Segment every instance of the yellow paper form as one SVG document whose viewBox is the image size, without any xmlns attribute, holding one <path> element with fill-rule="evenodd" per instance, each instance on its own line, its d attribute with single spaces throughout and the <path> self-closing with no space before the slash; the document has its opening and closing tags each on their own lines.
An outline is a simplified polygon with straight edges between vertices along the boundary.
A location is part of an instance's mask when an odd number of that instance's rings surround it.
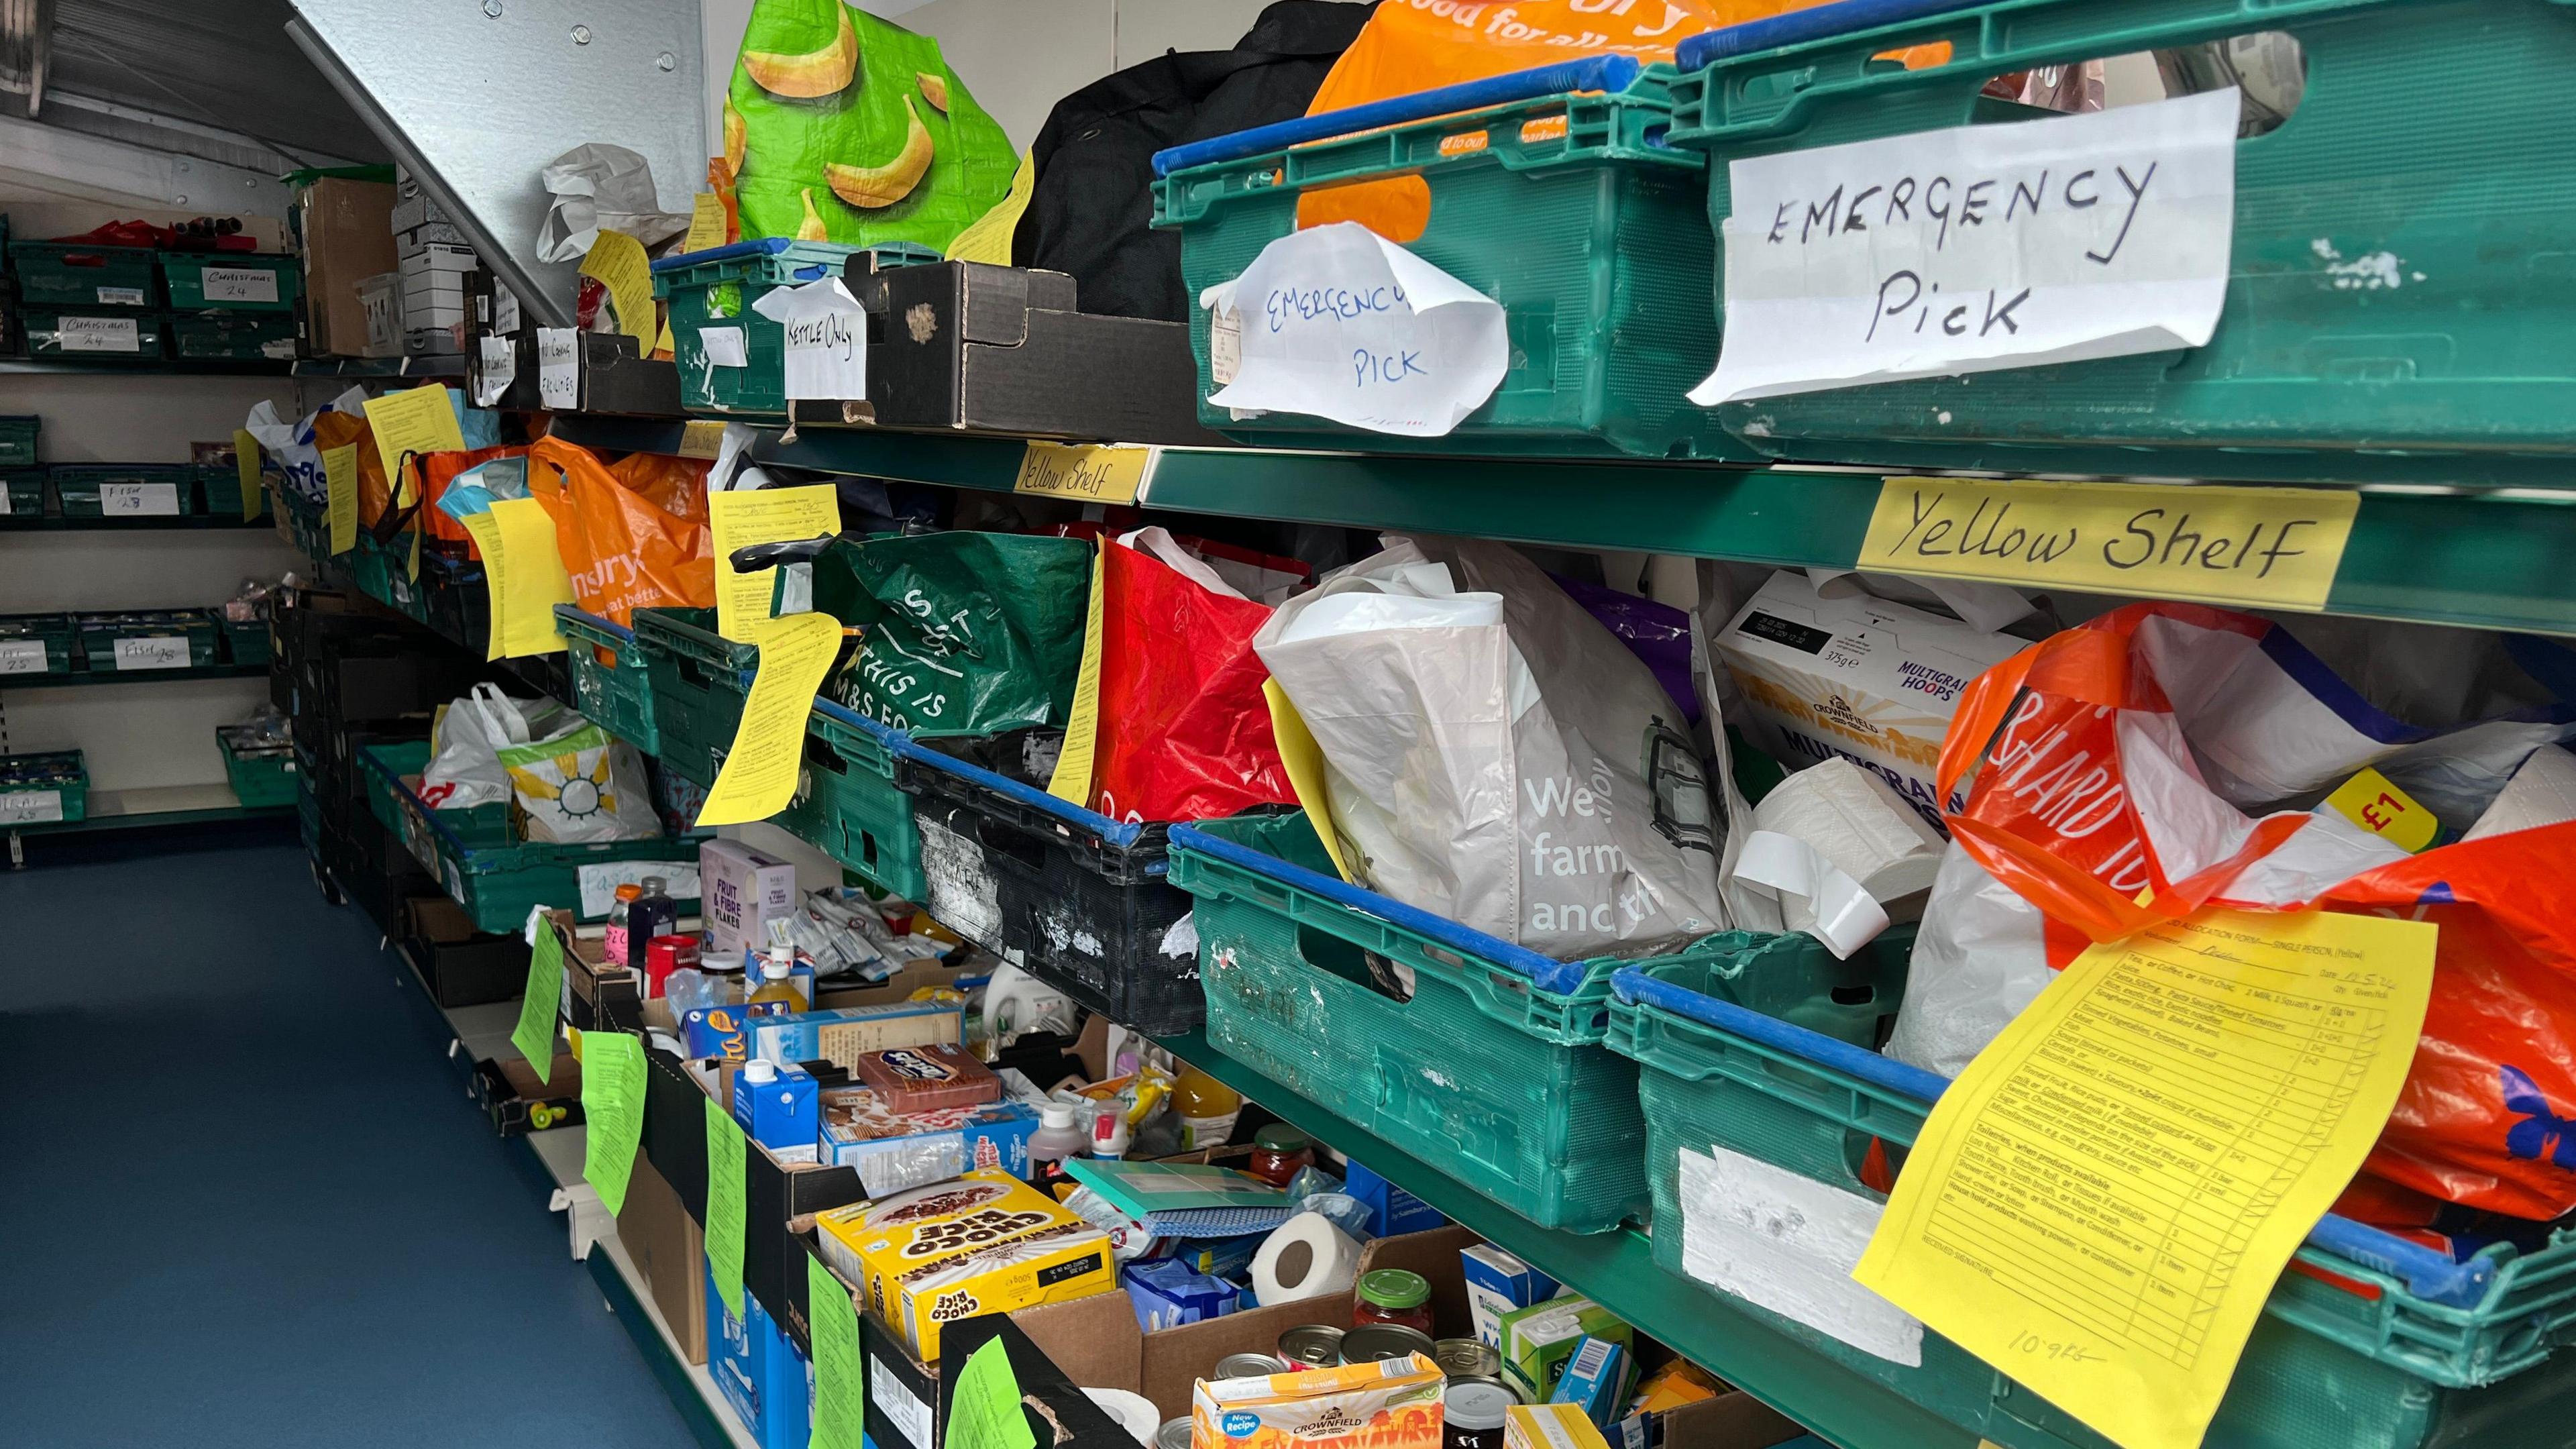
<svg viewBox="0 0 2576 1449">
<path fill-rule="evenodd" d="M 602 229 L 579 267 L 580 274 L 601 281 L 616 308 L 620 330 L 635 340 L 642 355 L 650 356 L 656 338 L 657 328 L 649 259 L 641 243 L 630 235 Z"/>
<path fill-rule="evenodd" d="M 256 439 L 245 430 L 235 430 L 233 437 L 236 454 L 237 477 L 241 498 L 242 516 L 245 522 L 258 517 L 265 503 L 261 477 L 262 454 Z"/>
<path fill-rule="evenodd" d="M 1014 233 L 1033 196 L 1035 170 L 1033 152 L 1022 155 L 1005 198 L 955 235 L 945 253 L 946 260 L 1011 265 Z"/>
<path fill-rule="evenodd" d="M 811 539 L 840 531 L 836 488 L 827 484 L 709 494 L 710 522 L 715 557 L 718 631 L 723 637 L 742 642 L 757 642 L 750 629 L 770 617 L 775 569 L 738 573 L 730 565 L 734 551 L 755 544 Z"/>
<path fill-rule="evenodd" d="M 2437 929 L 2433 924 L 2319 911 L 2289 915 L 2212 911 L 2083 952 L 1959 1077 L 1931 1113 L 1853 1278 L 2127 1449 L 2188 1449 L 2201 1443 L 2276 1278 L 2360 1166 L 2382 1129 L 2412 1062 L 2431 985 Z"/>
<path fill-rule="evenodd" d="M 760 649 L 757 670 L 733 742 L 695 823 L 700 827 L 736 824 L 768 819 L 786 808 L 795 794 L 802 768 L 805 727 L 818 690 L 837 652 L 843 632 L 837 619 L 824 613 L 803 613 L 762 620 L 753 636 Z"/>
<path fill-rule="evenodd" d="M 476 542 L 484 565 L 492 618 L 487 660 L 560 652 L 567 647 L 556 629 L 555 604 L 575 602 L 573 591 L 559 554 L 552 518 L 534 498 L 496 501 L 487 512 L 467 516 L 462 522 Z"/>
<path fill-rule="evenodd" d="M 321 458 L 325 472 L 329 550 L 334 557 L 354 549 L 358 528 L 357 474 L 358 470 L 357 445 L 354 443 L 322 451 Z"/>
<path fill-rule="evenodd" d="M 1086 634 L 1065 736 L 1048 793 L 1078 807 L 1089 808 L 1098 727 L 1106 548 L 1116 545 L 1104 539 L 1095 554 L 1086 619 Z"/>
<path fill-rule="evenodd" d="M 1357 884 L 1357 879 L 1344 857 L 1337 827 L 1332 819 L 1324 762 L 1319 746 L 1275 678 L 1264 680 L 1264 692 L 1273 725 L 1275 741 L 1294 792 L 1341 878 L 1347 883 Z"/>
<path fill-rule="evenodd" d="M 405 454 L 465 450 L 464 440 L 445 386 L 435 383 L 367 400 L 364 409 L 387 479 L 401 478 L 400 462 Z"/>
<path fill-rule="evenodd" d="M 721 199 L 713 192 L 703 191 L 694 194 L 690 224 L 682 248 L 683 252 L 692 253 L 725 245 L 725 217 Z"/>
</svg>

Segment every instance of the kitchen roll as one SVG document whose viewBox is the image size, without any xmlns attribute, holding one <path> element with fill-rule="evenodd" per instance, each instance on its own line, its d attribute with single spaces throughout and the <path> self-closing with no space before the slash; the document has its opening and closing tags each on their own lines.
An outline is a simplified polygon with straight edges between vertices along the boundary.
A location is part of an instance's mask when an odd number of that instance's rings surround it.
<svg viewBox="0 0 2576 1449">
<path fill-rule="evenodd" d="M 1939 835 L 1878 776 L 1838 757 L 1789 776 L 1757 805 L 1730 879 L 1746 928 L 1803 931 L 1816 936 L 1839 958 L 1846 958 L 1896 919 L 1915 919 L 1940 861 L 1943 844 Z"/>
<path fill-rule="evenodd" d="M 1291 1218 L 1265 1239 L 1250 1266 L 1256 1302 L 1262 1307 L 1349 1290 L 1354 1285 L 1361 1246 L 1319 1213 L 1308 1211 Z"/>
<path fill-rule="evenodd" d="M 1135 1392 L 1103 1388 L 1086 1388 L 1082 1391 L 1133 1436 L 1140 1445 L 1152 1446 L 1161 1421 L 1161 1415 L 1152 1401 Z"/>
</svg>

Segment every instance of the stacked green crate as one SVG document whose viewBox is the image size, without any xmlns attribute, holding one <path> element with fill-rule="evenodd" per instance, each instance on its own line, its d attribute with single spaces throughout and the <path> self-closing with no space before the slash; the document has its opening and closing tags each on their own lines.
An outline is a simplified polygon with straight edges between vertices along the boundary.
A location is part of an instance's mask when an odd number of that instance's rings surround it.
<svg viewBox="0 0 2576 1449">
<path fill-rule="evenodd" d="M 244 725 L 217 728 L 218 743 L 225 757 L 229 784 L 243 807 L 276 807 L 295 803 L 298 788 L 296 763 L 291 742 L 283 738 L 271 739 L 258 735 Z"/>
<path fill-rule="evenodd" d="M 41 419 L 36 415 L 9 414 L 0 416 L 0 469 L 20 469 L 32 467 L 38 462 Z"/>
<path fill-rule="evenodd" d="M 95 674 L 170 669 L 202 669 L 216 666 L 219 632 L 213 620 L 202 610 L 143 610 L 88 613 L 76 617 L 75 625 L 88 672 Z"/>
<path fill-rule="evenodd" d="M 74 628 L 70 614 L 48 613 L 0 617 L 0 683 L 19 676 L 68 674 L 72 671 Z"/>
<path fill-rule="evenodd" d="M 0 755 L 0 830 L 11 826 L 75 822 L 85 819 L 88 779 L 82 754 L 79 749 L 28 755 Z"/>
<path fill-rule="evenodd" d="M 187 515 L 197 512 L 195 478 L 191 464 L 104 463 L 100 464 L 54 464 L 47 470 L 64 517 L 111 518 Z"/>
<path fill-rule="evenodd" d="M 41 470 L 30 468 L 0 471 L 0 518 L 28 519 L 42 516 L 44 475 Z"/>
</svg>

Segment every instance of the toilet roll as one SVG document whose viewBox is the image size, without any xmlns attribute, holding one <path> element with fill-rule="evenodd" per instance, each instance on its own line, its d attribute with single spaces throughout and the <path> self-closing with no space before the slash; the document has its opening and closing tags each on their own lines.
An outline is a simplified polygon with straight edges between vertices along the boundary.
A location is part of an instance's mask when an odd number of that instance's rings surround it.
<svg viewBox="0 0 2576 1449">
<path fill-rule="evenodd" d="M 1135 1392 L 1103 1388 L 1086 1388 L 1082 1391 L 1142 1445 L 1151 1446 L 1162 1421 L 1160 1413 L 1152 1401 Z"/>
<path fill-rule="evenodd" d="M 1257 1303 L 1262 1307 L 1350 1290 L 1355 1280 L 1361 1246 L 1319 1213 L 1308 1211 L 1291 1218 L 1264 1240 L 1251 1265 L 1251 1277 Z"/>
</svg>

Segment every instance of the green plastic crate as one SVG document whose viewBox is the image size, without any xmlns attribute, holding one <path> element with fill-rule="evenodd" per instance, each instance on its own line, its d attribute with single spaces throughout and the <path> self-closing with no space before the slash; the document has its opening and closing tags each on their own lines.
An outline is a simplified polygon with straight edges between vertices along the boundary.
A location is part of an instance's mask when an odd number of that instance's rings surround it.
<svg viewBox="0 0 2576 1449">
<path fill-rule="evenodd" d="M 293 313 L 255 311 L 247 312 L 205 311 L 174 313 L 170 319 L 173 356 L 187 360 L 292 361 L 298 354 L 298 329 Z"/>
<path fill-rule="evenodd" d="M 427 869 L 437 870 L 437 840 L 442 833 L 464 847 L 483 848 L 504 847 L 518 842 L 508 802 L 498 802 L 463 808 L 431 809 L 423 805 L 417 815 L 407 808 L 406 800 L 416 801 L 418 778 L 431 757 L 431 746 L 426 739 L 356 746 L 366 773 L 369 810 L 390 833 L 405 840 Z M 431 833 L 426 823 L 433 816 L 441 829 Z"/>
<path fill-rule="evenodd" d="M 583 910 L 580 870 L 632 861 L 669 862 L 675 879 L 683 868 L 694 869 L 703 832 L 639 841 L 584 845 L 507 841 L 488 844 L 485 811 L 507 811 L 501 804 L 464 811 L 428 809 L 400 773 L 388 750 L 372 747 L 360 751 L 366 767 L 376 776 L 370 789 L 398 809 L 400 833 L 413 853 L 475 921 L 477 930 L 497 933 L 523 930 L 530 911 L 538 905 L 572 910 L 580 920 L 604 919 L 604 913 Z M 696 897 L 675 897 L 684 915 L 694 908 Z M 426 760 L 426 744 L 401 747 Z"/>
<path fill-rule="evenodd" d="M 37 415 L 0 415 L 0 469 L 16 469 L 32 467 L 38 463 L 41 420 Z"/>
<path fill-rule="evenodd" d="M 165 359 L 168 331 L 167 314 L 115 309 L 66 309 L 26 307 L 20 313 L 21 329 L 27 352 L 34 358 L 99 364 L 157 364 Z"/>
<path fill-rule="evenodd" d="M 0 833 L 11 826 L 77 822 L 85 819 L 88 778 L 82 751 L 72 750 L 24 755 L 0 755 Z"/>
<path fill-rule="evenodd" d="M 145 610 L 87 613 L 76 616 L 75 627 L 89 674 L 143 670 L 204 669 L 216 666 L 219 631 L 213 619 L 200 610 Z M 119 659 L 119 644 L 145 657 Z M 183 653 L 187 663 L 160 662 L 175 659 Z"/>
<path fill-rule="evenodd" d="M 281 807 L 295 803 L 298 790 L 298 773 L 292 747 L 286 742 L 264 745 L 256 743 L 247 727 L 223 726 L 215 731 L 226 762 L 229 783 L 242 807 Z"/>
<path fill-rule="evenodd" d="M 27 468 L 0 473 L 0 517 L 24 520 L 42 516 L 44 473 L 39 469 Z"/>
<path fill-rule="evenodd" d="M 2231 283 L 2214 337 L 2197 349 L 1766 398 L 1714 410 L 1730 429 L 1777 458 L 1896 468 L 2336 481 L 2455 479 L 2563 484 L 2576 440 L 2576 297 L 2557 258 L 2576 224 L 2576 113 L 2562 103 L 2563 79 L 2576 64 L 2576 9 L 2546 0 L 2005 0 L 1938 16 L 1714 61 L 1675 82 L 1672 144 L 1707 155 L 1710 218 L 1729 217 L 1731 160 L 1954 127 L 1973 119 L 1980 85 L 1995 74 L 2265 31 L 2289 32 L 2304 48 L 2308 79 L 2302 105 L 2278 130 L 2238 142 Z M 1939 69 L 1905 72 L 1869 60 L 1890 47 L 1947 41 L 1957 58 Z M 2393 258 L 2383 285 L 2355 284 L 2354 258 Z"/>
<path fill-rule="evenodd" d="M 71 673 L 75 631 L 70 614 L 46 613 L 0 617 L 0 685 L 15 677 L 31 675 L 61 675 Z"/>
<path fill-rule="evenodd" d="M 243 499 L 238 469 L 233 463 L 194 465 L 202 511 L 210 515 L 227 518 L 243 517 Z M 267 512 L 267 489 L 258 492 L 250 518 L 258 518 Z"/>
<path fill-rule="evenodd" d="M 557 630 L 567 643 L 567 663 L 581 714 L 648 754 L 661 754 L 650 675 L 644 651 L 636 645 L 634 631 L 569 604 L 556 605 Z"/>
<path fill-rule="evenodd" d="M 267 618 L 263 610 L 247 620 L 230 617 L 227 605 L 208 610 L 223 636 L 230 662 L 236 665 L 269 664 L 273 658 L 273 644 Z"/>
<path fill-rule="evenodd" d="M 164 252 L 159 256 L 169 304 L 175 312 L 213 309 L 293 314 L 301 297 L 302 272 L 299 259 L 293 255 L 233 252 L 204 253 Z"/>
<path fill-rule="evenodd" d="M 1611 1230 L 1645 1209 L 1644 1138 L 1633 1064 L 1603 1048 L 1613 961 L 1560 963 L 1340 882 L 1303 812 L 1174 826 L 1170 833 L 1170 880 L 1193 897 L 1209 1042 L 1290 1090 L 1424 1160 L 1542 1227 L 1585 1233 Z M 1412 1000 L 1401 1003 L 1371 986 L 1371 955 L 1412 969 Z"/>
<path fill-rule="evenodd" d="M 64 517 L 105 517 L 111 490 L 123 495 L 116 517 L 165 514 L 164 503 L 181 516 L 198 512 L 194 473 L 190 465 L 129 463 L 57 464 L 47 471 Z M 138 514 L 131 511 L 138 503 L 145 511 Z"/>
<path fill-rule="evenodd" d="M 2558 1234 L 2544 1251 L 2520 1257 L 2500 1246 L 2464 1268 L 2440 1254 L 2329 1217 L 2277 1283 L 2205 1442 L 2213 1449 L 2534 1449 L 2563 1445 L 2576 1401 L 2576 1357 L 2551 1355 L 2576 1335 L 2576 1234 Z M 1786 945 L 1746 949 L 1736 960 L 1645 963 L 1614 976 L 1609 1047 L 1639 1064 L 1654 1212 L 1653 1259 L 1666 1271 L 1683 1278 L 1684 1221 L 1677 1191 L 1677 1153 L 1723 1148 L 1875 1201 L 1885 1200 L 1864 1178 L 1873 1142 L 1900 1154 L 1917 1136 L 1943 1079 L 1744 1008 L 1732 999 L 1760 969 L 1805 955 L 1833 968 L 1821 945 L 1799 936 Z M 1938 1334 L 1925 1331 L 1920 1368 L 1881 1359 L 1762 1307 L 1735 1303 L 1783 1334 L 2005 1449 L 2109 1449 L 2107 1441 Z M 1844 966 L 1871 983 L 1881 1012 L 1897 1010 L 1909 936 L 1892 932 Z"/>
<path fill-rule="evenodd" d="M 633 611 L 633 636 L 646 659 L 661 762 L 664 768 L 702 787 L 711 787 L 738 730 L 758 652 L 757 646 L 726 640 L 715 632 L 715 609 L 653 609 Z"/>
<path fill-rule="evenodd" d="M 865 248 L 769 237 L 664 258 L 652 265 L 656 296 L 665 300 L 686 410 L 722 418 L 785 418 L 783 327 L 751 309 L 770 290 L 841 275 L 848 258 L 859 251 L 873 251 L 878 269 L 940 261 L 938 253 L 908 242 Z M 717 367 L 708 360 L 704 334 L 707 328 L 739 328 L 746 366 Z"/>
<path fill-rule="evenodd" d="M 18 280 L 23 304 L 32 309 L 152 308 L 160 304 L 155 265 L 157 253 L 150 248 L 106 246 L 34 241 L 11 241 L 7 253 Z"/>
<path fill-rule="evenodd" d="M 891 730 L 827 700 L 818 700 L 809 720 L 798 799 L 779 820 L 782 827 L 813 844 L 874 887 L 910 902 L 927 899 L 914 797 L 896 787 L 897 769 Z"/>
<path fill-rule="evenodd" d="M 1156 158 L 1175 168 L 1156 183 L 1155 226 L 1181 232 L 1183 281 L 1190 296 L 1242 275 L 1268 244 L 1294 232 L 1301 193 L 1371 179 L 1417 176 L 1430 195 L 1427 228 L 1405 247 L 1505 307 L 1511 361 L 1497 392 L 1442 438 L 1364 433 L 1324 419 L 1279 413 L 1239 422 L 1204 401 L 1218 386 L 1210 367 L 1210 313 L 1192 305 L 1189 319 L 1199 375 L 1200 421 L 1232 437 L 1265 446 L 1342 446 L 1361 436 L 1370 450 L 1544 456 L 1624 455 L 1739 460 L 1757 458 L 1685 397 L 1716 362 L 1717 333 L 1707 320 L 1715 277 L 1700 158 L 1659 143 L 1670 120 L 1670 68 L 1616 64 L 1547 68 L 1559 93 L 1490 106 L 1491 81 L 1351 111 L 1355 128 L 1406 122 L 1337 139 L 1194 165 L 1190 146 Z M 1614 93 L 1568 93 L 1567 75 L 1597 76 L 1570 84 L 1626 84 Z M 1330 134 L 1324 117 L 1278 127 Z"/>
</svg>

